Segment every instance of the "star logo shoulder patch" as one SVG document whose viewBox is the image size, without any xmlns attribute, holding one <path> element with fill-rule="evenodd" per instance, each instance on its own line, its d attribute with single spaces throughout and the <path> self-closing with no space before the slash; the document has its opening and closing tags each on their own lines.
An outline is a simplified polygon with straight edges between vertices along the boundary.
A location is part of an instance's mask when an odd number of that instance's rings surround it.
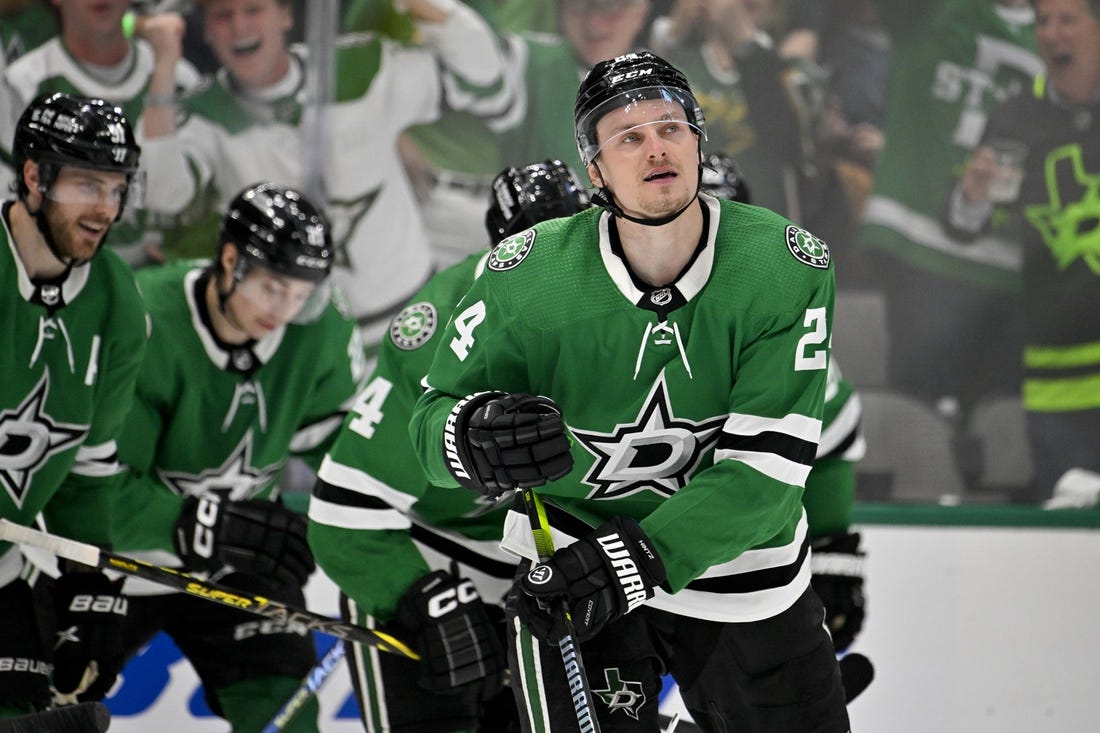
<svg viewBox="0 0 1100 733">
<path fill-rule="evenodd" d="M 401 350 L 409 351 L 417 349 L 429 340 L 437 330 L 438 314 L 434 304 L 424 301 L 410 305 L 398 313 L 391 321 L 389 332 L 392 341 Z"/>
<path fill-rule="evenodd" d="M 805 230 L 793 225 L 788 225 L 785 234 L 786 242 L 788 249 L 795 258 L 803 263 L 819 269 L 825 269 L 829 267 L 831 257 L 829 249 L 824 241 Z"/>
<path fill-rule="evenodd" d="M 536 232 L 532 229 L 528 229 L 504 240 L 497 244 L 491 252 L 487 261 L 488 269 L 499 272 L 514 269 L 528 256 L 532 249 L 536 238 Z"/>
<path fill-rule="evenodd" d="M 697 422 L 675 417 L 663 373 L 655 382 L 634 423 L 618 424 L 612 432 L 603 433 L 571 429 L 580 444 L 597 459 L 582 481 L 596 489 L 587 498 L 596 499 L 616 499 L 647 490 L 669 497 L 683 487 L 694 473 L 704 454 L 716 445 L 720 429 L 727 419 L 725 414 Z"/>
</svg>

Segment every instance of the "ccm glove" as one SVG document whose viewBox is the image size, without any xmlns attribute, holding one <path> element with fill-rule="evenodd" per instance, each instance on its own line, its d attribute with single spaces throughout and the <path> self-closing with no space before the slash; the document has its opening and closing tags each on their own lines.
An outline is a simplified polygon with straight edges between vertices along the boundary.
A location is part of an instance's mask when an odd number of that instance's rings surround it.
<svg viewBox="0 0 1100 733">
<path fill-rule="evenodd" d="M 535 637 L 554 644 L 561 638 L 555 613 L 548 609 L 550 600 L 565 598 L 578 640 L 583 642 L 595 636 L 606 625 L 633 610 L 655 595 L 654 588 L 666 581 L 666 570 L 650 539 L 632 518 L 615 517 L 584 538 L 555 552 L 549 561 L 537 565 L 519 581 L 521 592 L 517 599 L 517 614 Z"/>
<path fill-rule="evenodd" d="M 289 510 L 278 502 L 260 499 L 237 501 L 224 500 L 212 493 L 186 499 L 183 510 L 175 526 L 174 536 L 177 553 L 189 569 L 213 572 L 229 566 L 239 572 L 271 578 L 285 584 L 303 585 L 316 568 L 307 540 L 308 523 L 305 517 Z"/>
<path fill-rule="evenodd" d="M 570 443 L 560 409 L 552 400 L 541 396 L 493 392 L 474 395 L 458 403 L 447 422 L 444 439 L 444 456 L 447 464 L 460 485 L 493 499 L 516 488 L 533 488 L 563 477 L 571 471 L 574 462 L 569 451 Z"/>
<path fill-rule="evenodd" d="M 470 580 L 457 578 L 441 569 L 424 576 L 410 587 L 399 601 L 395 621 L 401 629 L 408 632 L 420 655 L 418 684 L 423 688 L 442 695 L 470 691 L 474 685 L 480 685 L 479 698 L 485 700 L 496 694 L 503 686 L 503 674 L 506 664 L 497 632 L 486 611 L 486 607 Z"/>
<path fill-rule="evenodd" d="M 811 585 L 823 603 L 826 613 L 826 624 L 832 636 L 835 649 L 840 652 L 848 648 L 862 629 L 865 613 L 865 601 L 863 591 L 865 553 L 859 549 L 860 537 L 859 533 L 842 533 L 824 536 L 811 541 L 811 568 L 812 572 Z"/>
<path fill-rule="evenodd" d="M 128 608 L 127 599 L 121 594 L 122 578 L 113 581 L 101 572 L 68 572 L 53 580 L 52 593 L 57 622 L 52 683 L 55 704 L 65 704 L 102 699 L 108 693 L 124 663 L 123 624 Z"/>
</svg>

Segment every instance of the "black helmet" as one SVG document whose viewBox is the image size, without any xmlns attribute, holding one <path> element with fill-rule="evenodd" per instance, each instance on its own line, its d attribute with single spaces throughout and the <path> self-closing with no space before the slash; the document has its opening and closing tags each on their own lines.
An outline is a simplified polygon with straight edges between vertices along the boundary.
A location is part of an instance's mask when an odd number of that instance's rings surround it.
<svg viewBox="0 0 1100 733">
<path fill-rule="evenodd" d="M 219 257 L 226 242 L 234 242 L 240 253 L 234 273 L 235 280 L 242 278 L 249 265 L 256 264 L 285 276 L 317 282 L 324 280 L 331 270 L 334 254 L 328 223 L 322 213 L 303 195 L 295 190 L 263 182 L 245 189 L 232 200 L 222 221 L 219 236 Z"/>
<path fill-rule="evenodd" d="M 485 223 L 491 241 L 496 242 L 548 219 L 572 215 L 589 207 L 590 203 L 588 195 L 573 171 L 559 160 L 548 160 L 520 168 L 512 167 L 505 169 L 494 178 Z"/>
<path fill-rule="evenodd" d="M 704 117 L 685 76 L 667 61 L 648 51 L 627 54 L 596 64 L 583 79 L 578 90 L 574 111 L 575 136 L 581 160 L 586 165 L 592 162 L 599 148 L 596 136 L 596 124 L 608 112 L 631 103 L 647 99 L 665 99 L 676 102 L 683 107 L 688 123 L 697 129 L 702 138 L 706 138 Z"/>
<path fill-rule="evenodd" d="M 129 181 L 138 170 L 141 152 L 130 124 L 121 110 L 103 100 L 60 93 L 40 95 L 26 107 L 18 121 L 12 147 L 13 161 L 17 177 L 17 191 L 21 197 L 28 192 L 21 172 L 24 162 L 29 159 L 40 164 L 40 190 L 44 193 L 53 183 L 62 165 L 124 173 Z"/>
<path fill-rule="evenodd" d="M 701 191 L 720 199 L 725 199 L 747 204 L 751 204 L 751 196 L 749 187 L 742 172 L 732 157 L 722 154 L 709 154 L 705 158 L 702 176 Z"/>
</svg>

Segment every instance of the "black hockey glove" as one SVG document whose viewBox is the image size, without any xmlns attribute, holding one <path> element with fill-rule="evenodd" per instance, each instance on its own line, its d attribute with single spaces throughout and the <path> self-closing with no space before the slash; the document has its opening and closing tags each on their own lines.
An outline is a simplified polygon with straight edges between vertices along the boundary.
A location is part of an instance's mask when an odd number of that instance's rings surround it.
<svg viewBox="0 0 1100 733">
<path fill-rule="evenodd" d="M 66 704 L 103 699 L 110 690 L 124 663 L 123 624 L 128 608 L 127 600 L 121 593 L 122 579 L 112 581 L 102 572 L 77 572 L 64 573 L 51 583 L 57 623 L 52 684 L 55 704 Z"/>
<path fill-rule="evenodd" d="M 447 422 L 444 438 L 444 457 L 452 473 L 462 486 L 494 499 L 516 488 L 533 488 L 564 476 L 572 470 L 573 460 L 569 451 L 570 443 L 560 409 L 552 400 L 540 396 L 493 392 L 473 395 L 457 404 Z"/>
<path fill-rule="evenodd" d="M 820 537 L 811 542 L 812 552 L 811 556 L 812 586 L 824 605 L 826 613 L 826 624 L 832 636 L 835 649 L 840 653 L 848 648 L 862 629 L 865 613 L 865 602 L 863 593 L 865 553 L 859 550 L 860 537 L 859 533 L 843 533 Z"/>
<path fill-rule="evenodd" d="M 555 612 L 548 609 L 547 600 L 566 597 L 578 641 L 585 641 L 595 636 L 606 625 L 638 607 L 654 595 L 654 588 L 665 581 L 666 570 L 650 539 L 632 518 L 616 517 L 568 547 L 557 550 L 549 561 L 537 565 L 519 581 L 522 592 L 517 597 L 517 614 L 535 637 L 556 644 L 561 634 Z"/>
<path fill-rule="evenodd" d="M 499 692 L 503 685 L 503 673 L 506 663 L 497 632 L 486 611 L 486 607 L 470 580 L 457 578 L 441 570 L 426 574 L 408 589 L 398 603 L 395 621 L 402 631 L 407 632 L 419 654 L 419 686 L 439 694 L 457 694 L 470 691 L 476 684 L 479 699 L 486 700 Z"/>
<path fill-rule="evenodd" d="M 315 569 L 315 564 L 307 542 L 307 519 L 277 502 L 263 499 L 236 501 L 224 500 L 212 493 L 186 499 L 174 533 L 177 553 L 189 569 L 210 572 L 218 571 L 228 566 L 239 572 L 271 578 L 281 583 L 303 585 Z"/>
</svg>

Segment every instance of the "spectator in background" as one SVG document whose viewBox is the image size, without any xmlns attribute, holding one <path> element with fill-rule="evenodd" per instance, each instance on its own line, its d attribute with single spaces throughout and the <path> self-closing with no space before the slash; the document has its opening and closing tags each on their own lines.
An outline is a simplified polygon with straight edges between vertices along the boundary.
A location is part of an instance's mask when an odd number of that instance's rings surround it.
<svg viewBox="0 0 1100 733">
<path fill-rule="evenodd" d="M 893 44 L 886 102 L 885 140 L 860 233 L 860 243 L 873 258 L 873 270 L 888 301 L 891 363 L 889 369 L 890 385 L 939 406 L 945 414 L 956 417 L 985 393 L 1014 389 L 1018 382 L 1020 327 L 1014 308 L 1020 268 L 1019 249 L 994 232 L 967 244 L 945 233 L 938 220 L 955 174 L 977 144 L 989 108 L 1027 88 L 1042 66 L 1033 52 L 1033 13 L 1025 0 L 936 0 L 932 4 L 882 1 L 878 5 Z"/>
<path fill-rule="evenodd" d="M 819 176 L 813 134 L 823 98 L 824 80 L 817 65 L 802 59 L 784 59 L 776 52 L 773 39 L 761 29 L 761 23 L 777 13 L 776 3 L 739 0 L 675 0 L 669 16 L 655 21 L 654 45 L 686 74 L 697 94 L 708 123 L 707 151 L 734 156 L 752 183 L 755 202 L 809 227 L 832 242 L 841 224 L 832 221 L 845 210 L 835 198 L 837 191 Z"/>
<path fill-rule="evenodd" d="M 206 0 L 201 3 L 206 38 L 222 65 L 210 84 L 180 102 L 180 114 L 145 118 L 149 167 L 149 207 L 176 214 L 208 192 L 220 203 L 257 179 L 324 189 L 336 249 L 335 280 L 346 292 L 369 349 L 376 350 L 390 318 L 431 273 L 434 266 L 412 188 L 397 156 L 397 136 L 411 124 L 437 119 L 444 103 L 457 107 L 486 104 L 503 89 L 503 58 L 491 30 L 480 17 L 460 1 L 407 0 L 405 5 L 418 22 L 425 46 L 407 49 L 380 37 L 343 39 L 336 51 L 334 97 L 328 104 L 311 104 L 315 66 L 304 46 L 287 46 L 286 35 L 294 22 L 287 0 Z M 180 54 L 179 45 L 162 49 L 166 59 Z M 444 86 L 453 93 L 444 101 Z"/>
<path fill-rule="evenodd" d="M 968 241 L 986 231 L 999 210 L 1007 209 L 1013 215 L 1023 247 L 1024 372 L 1023 397 L 1036 472 L 1035 499 L 1054 497 L 1056 505 L 1096 505 L 1100 489 L 1100 320 L 1095 314 L 1100 297 L 1100 0 L 1034 0 L 1036 44 L 1046 70 L 1031 89 L 991 111 L 980 146 L 971 156 L 949 202 L 947 220 L 950 230 Z"/>
<path fill-rule="evenodd" d="M 60 34 L 27 53 L 9 66 L 5 75 L 13 96 L 12 107 L 6 114 L 17 116 L 27 102 L 39 94 L 58 91 L 71 92 L 104 99 L 121 107 L 129 119 L 138 121 L 145 108 L 165 107 L 177 91 L 194 86 L 199 76 L 187 62 L 177 58 L 171 63 L 160 63 L 148 38 L 155 40 L 160 34 L 182 34 L 183 20 L 176 12 L 147 16 L 127 29 L 122 21 L 130 6 L 129 0 L 53 0 L 60 24 Z M 131 265 L 138 266 L 160 260 L 158 222 L 152 222 L 136 200 L 112 232 L 108 243 Z M 140 123 L 135 123 L 140 140 L 142 132 Z M 136 38 L 131 35 L 141 27 Z"/>
<path fill-rule="evenodd" d="M 822 166 L 831 168 L 843 191 L 850 227 L 837 241 L 854 241 L 873 180 L 873 175 L 885 138 L 883 134 L 886 86 L 889 68 L 889 37 L 881 21 L 875 0 L 833 0 L 828 4 L 829 12 L 820 39 L 820 63 L 827 77 L 825 105 L 816 132 L 816 139 Z M 848 251 L 844 267 L 838 268 L 838 288 L 851 283 L 862 287 L 873 280 L 874 274 L 866 271 L 856 250 L 852 248 Z"/>
<path fill-rule="evenodd" d="M 570 105 L 578 80 L 592 64 L 633 49 L 646 35 L 654 7 L 652 0 L 553 0 L 539 4 L 526 2 L 530 17 L 516 10 L 518 0 L 482 0 L 472 3 L 503 31 L 510 62 L 511 87 L 516 91 L 507 105 L 487 109 L 481 121 L 466 115 L 450 114 L 430 126 L 414 130 L 415 148 L 406 148 L 407 159 L 425 182 L 423 209 L 439 262 L 447 265 L 472 252 L 481 239 L 484 205 L 492 175 L 503 167 L 525 165 L 528 161 L 548 158 L 562 160 L 573 169 L 581 170 L 573 135 Z M 518 23 L 536 22 L 545 27 L 546 8 L 550 8 L 554 33 L 532 32 Z"/>
</svg>

